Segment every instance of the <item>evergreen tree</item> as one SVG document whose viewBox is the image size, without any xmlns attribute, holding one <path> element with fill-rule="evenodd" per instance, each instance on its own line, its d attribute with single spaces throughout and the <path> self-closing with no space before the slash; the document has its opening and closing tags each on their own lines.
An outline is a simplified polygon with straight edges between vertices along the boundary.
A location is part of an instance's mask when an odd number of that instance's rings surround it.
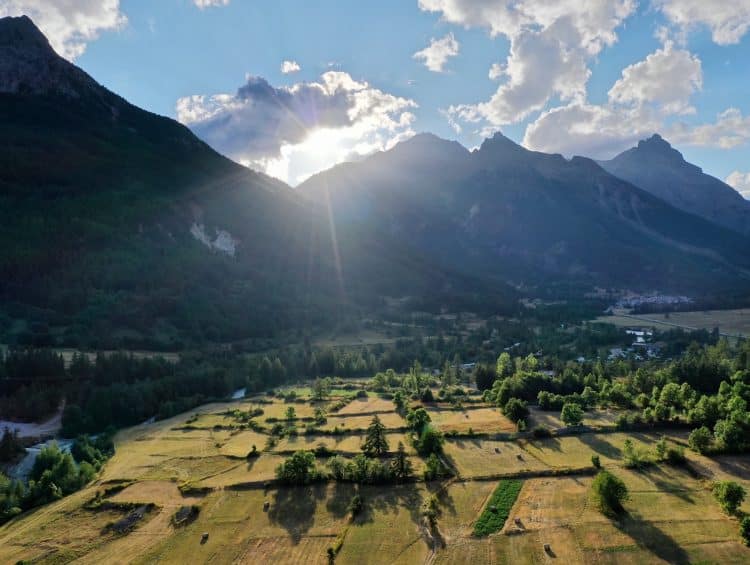
<svg viewBox="0 0 750 565">
<path fill-rule="evenodd" d="M 368 456 L 372 457 L 381 456 L 388 451 L 389 446 L 385 434 L 385 427 L 376 414 L 367 429 L 365 442 L 362 446 L 362 451 Z"/>
</svg>

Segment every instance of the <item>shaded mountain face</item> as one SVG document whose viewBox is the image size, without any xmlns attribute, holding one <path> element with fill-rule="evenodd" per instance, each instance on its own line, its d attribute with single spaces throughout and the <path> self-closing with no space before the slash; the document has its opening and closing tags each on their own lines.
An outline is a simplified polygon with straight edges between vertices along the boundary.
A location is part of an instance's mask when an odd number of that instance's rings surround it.
<svg viewBox="0 0 750 565">
<path fill-rule="evenodd" d="M 43 345 L 52 342 L 74 345 L 173 348 L 182 344 L 270 336 L 282 331 L 328 325 L 366 309 L 378 307 L 384 296 L 432 296 L 436 302 L 490 291 L 472 278 L 450 272 L 372 229 L 350 229 L 346 238 L 336 238 L 324 208 L 311 205 L 283 183 L 251 171 L 217 154 L 178 122 L 136 108 L 57 55 L 30 19 L 0 18 L 0 334 Z"/>
<path fill-rule="evenodd" d="M 682 155 L 660 136 L 656 134 L 650 138 L 639 142 L 637 146 L 622 153 L 611 160 L 598 162 L 602 167 L 610 173 L 643 189 L 678 208 L 734 230 L 745 235 L 750 235 L 750 203 L 735 190 L 723 182 L 703 172 L 701 168 L 685 161 Z"/>
<path fill-rule="evenodd" d="M 408 241 L 435 259 L 458 268 L 527 285 L 548 286 L 575 284 L 698 292 L 711 292 L 745 284 L 750 261 L 747 251 L 748 240 L 731 231 L 684 212 L 604 170 L 592 160 L 531 152 L 497 133 L 473 153 L 430 135 L 421 135 L 361 162 L 341 165 L 309 179 L 297 189 L 314 200 L 329 200 L 339 228 L 367 221 L 381 225 L 396 237 Z"/>
</svg>

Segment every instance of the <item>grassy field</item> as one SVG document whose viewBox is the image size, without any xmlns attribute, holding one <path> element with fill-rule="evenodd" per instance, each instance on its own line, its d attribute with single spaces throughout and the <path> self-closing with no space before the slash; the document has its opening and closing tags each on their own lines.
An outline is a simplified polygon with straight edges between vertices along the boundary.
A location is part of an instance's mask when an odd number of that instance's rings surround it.
<svg viewBox="0 0 750 565">
<path fill-rule="evenodd" d="M 614 563 L 750 563 L 750 550 L 740 543 L 737 520 L 724 515 L 711 493 L 712 480 L 734 479 L 750 490 L 750 456 L 705 457 L 688 451 L 689 469 L 656 464 L 637 472 L 623 467 L 623 445 L 627 438 L 648 457 L 662 435 L 671 443 L 685 444 L 687 432 L 666 430 L 643 433 L 606 430 L 618 413 L 606 411 L 587 412 L 587 423 L 604 427 L 603 431 L 536 439 L 528 434 L 512 440 L 507 434 L 516 428 L 494 408 L 479 406 L 460 411 L 428 407 L 433 423 L 442 430 L 502 433 L 501 439 L 458 437 L 446 438 L 443 460 L 454 470 L 455 477 L 427 483 L 420 479 L 425 463 L 412 447 L 404 419 L 394 411 L 392 402 L 371 394 L 367 399 L 354 399 L 313 433 L 281 438 L 269 444 L 269 428 L 255 431 L 230 412 L 261 407 L 265 413 L 255 419 L 260 423 L 294 405 L 297 415 L 313 413 L 310 402 L 259 404 L 256 399 L 207 405 L 175 417 L 121 431 L 115 438 L 116 452 L 93 484 L 70 496 L 24 514 L 0 527 L 0 563 L 32 562 L 37 563 L 328 563 L 328 548 L 337 549 L 336 564 L 387 563 Z M 321 446 L 349 458 L 360 451 L 362 433 L 330 434 L 334 427 L 351 430 L 366 428 L 375 412 L 391 431 L 386 434 L 391 452 L 403 441 L 417 479 L 400 485 L 360 485 L 330 482 L 304 487 L 282 487 L 273 483 L 276 468 L 293 451 Z M 624 480 L 630 492 L 625 513 L 615 521 L 602 515 L 591 502 L 591 455 L 599 455 L 602 465 Z M 154 505 L 129 533 L 115 535 L 106 526 L 127 516 L 131 507 Z M 178 527 L 170 523 L 177 510 L 192 505 L 200 509 L 193 521 Z M 562 428 L 555 414 L 532 410 L 531 423 Z M 107 510 L 88 510 L 87 502 L 106 490 Z M 434 524 L 429 524 L 421 509 L 434 496 L 437 510 Z M 354 519 L 347 508 L 355 494 L 362 496 L 363 508 Z M 245 459 L 253 444 L 261 453 L 257 458 Z M 319 456 L 315 465 L 323 470 L 329 459 Z M 746 501 L 741 510 L 750 513 L 750 504 Z"/>
<path fill-rule="evenodd" d="M 638 327 L 642 326 L 649 327 L 653 326 L 662 329 L 678 326 L 687 329 L 705 329 L 710 331 L 718 327 L 721 333 L 735 335 L 750 336 L 750 309 L 736 309 L 731 310 L 694 311 L 688 312 L 675 312 L 668 314 L 650 314 L 621 316 L 623 315 L 604 316 L 597 318 L 596 322 L 608 323 L 623 327 Z"/>
</svg>

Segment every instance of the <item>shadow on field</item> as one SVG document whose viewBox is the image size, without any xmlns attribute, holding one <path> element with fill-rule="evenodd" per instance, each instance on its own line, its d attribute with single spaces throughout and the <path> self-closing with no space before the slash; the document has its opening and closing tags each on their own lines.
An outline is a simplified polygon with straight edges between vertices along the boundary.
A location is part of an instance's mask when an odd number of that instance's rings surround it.
<svg viewBox="0 0 750 565">
<path fill-rule="evenodd" d="M 287 487 L 279 489 L 275 492 L 273 502 L 269 511 L 269 517 L 272 522 L 284 528 L 287 532 L 295 545 L 299 543 L 302 537 L 309 531 L 313 524 L 315 512 L 318 502 L 326 496 L 327 484 L 304 487 Z"/>
<path fill-rule="evenodd" d="M 581 434 L 579 437 L 581 442 L 590 447 L 592 450 L 601 455 L 612 459 L 616 459 L 620 458 L 622 453 L 620 449 L 596 434 Z"/>
<path fill-rule="evenodd" d="M 540 449 L 547 449 L 558 452 L 562 452 L 560 440 L 556 437 L 550 437 L 539 440 L 537 439 L 533 439 L 528 442 Z"/>
<path fill-rule="evenodd" d="M 671 564 L 680 565 L 690 563 L 689 556 L 681 546 L 671 537 L 652 523 L 641 519 L 638 515 L 628 514 L 621 517 L 619 521 L 612 522 L 618 529 L 632 538 L 638 546 L 648 551 L 659 559 Z"/>
<path fill-rule="evenodd" d="M 395 513 L 401 508 L 408 510 L 411 520 L 418 526 L 421 522 L 421 512 L 422 498 L 415 484 L 405 484 L 384 489 L 375 487 L 360 490 L 364 503 L 364 508 L 356 519 L 356 523 L 361 524 L 373 522 L 375 518 L 375 511 L 384 514 Z M 386 522 L 390 521 L 386 516 Z"/>
<path fill-rule="evenodd" d="M 750 479 L 750 456 L 737 455 L 735 456 L 719 456 L 714 458 L 714 460 L 719 466 L 722 471 L 744 479 Z"/>
<path fill-rule="evenodd" d="M 659 491 L 675 496 L 688 503 L 696 504 L 689 490 L 685 489 L 682 482 L 674 478 L 667 475 L 661 467 L 653 465 L 639 471 L 639 473 L 651 480 Z"/>
<path fill-rule="evenodd" d="M 357 492 L 357 486 L 350 483 L 344 483 L 334 482 L 332 490 L 326 503 L 327 510 L 337 519 L 343 518 L 349 514 L 349 505 L 353 497 Z"/>
</svg>

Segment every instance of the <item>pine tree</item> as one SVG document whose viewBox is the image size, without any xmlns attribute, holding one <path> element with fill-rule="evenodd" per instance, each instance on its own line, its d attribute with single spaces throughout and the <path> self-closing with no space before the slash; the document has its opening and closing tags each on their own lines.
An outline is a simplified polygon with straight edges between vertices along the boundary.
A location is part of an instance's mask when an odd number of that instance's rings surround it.
<svg viewBox="0 0 750 565">
<path fill-rule="evenodd" d="M 385 436 L 385 427 L 382 423 L 376 414 L 368 428 L 366 434 L 366 439 L 362 447 L 362 451 L 369 457 L 380 456 L 387 452 L 389 448 L 387 440 Z"/>
</svg>

